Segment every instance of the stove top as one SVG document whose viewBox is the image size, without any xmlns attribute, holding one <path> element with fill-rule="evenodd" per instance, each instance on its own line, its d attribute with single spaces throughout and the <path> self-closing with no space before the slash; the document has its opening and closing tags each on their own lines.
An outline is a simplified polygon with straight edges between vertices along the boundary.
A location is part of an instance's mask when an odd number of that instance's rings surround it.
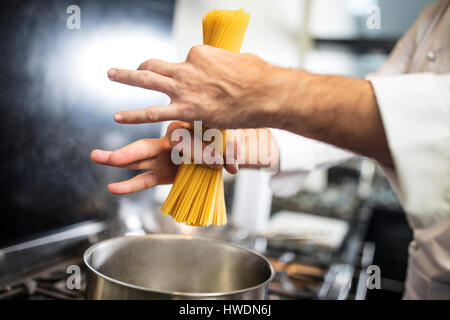
<svg viewBox="0 0 450 320">
<path fill-rule="evenodd" d="M 103 235 L 104 226 L 96 223 L 75 226 L 74 230 L 65 230 L 57 234 L 47 237 L 43 240 L 26 243 L 0 250 L 0 299 L 43 300 L 49 299 L 58 300 L 79 300 L 85 298 L 85 268 L 82 258 L 83 251 L 93 243 L 113 235 L 109 234 Z M 366 267 L 373 263 L 374 244 L 362 242 L 364 227 L 352 229 L 338 253 L 331 253 L 319 248 L 313 248 L 305 242 L 305 250 L 280 249 L 268 246 L 259 251 L 269 259 L 277 272 L 269 288 L 268 299 L 365 299 L 366 291 L 365 282 L 367 278 Z M 254 239 L 247 243 L 236 243 L 253 249 L 257 248 L 258 239 Z"/>
<path fill-rule="evenodd" d="M 282 254 L 277 257 L 268 257 L 276 271 L 276 275 L 269 288 L 268 299 L 272 300 L 289 299 L 303 300 L 326 299 L 365 299 L 365 294 L 357 293 L 358 287 L 361 287 L 360 283 L 365 280 L 361 265 L 349 269 L 347 265 L 341 265 L 321 266 L 304 260 L 299 256 L 291 252 Z M 84 262 L 77 258 L 61 262 L 30 275 L 0 289 L 0 300 L 83 300 L 85 296 L 86 280 Z M 366 255 L 374 250 L 369 243 L 361 251 L 361 261 L 370 262 Z M 336 279 L 341 282 L 341 286 L 337 288 Z M 342 279 L 346 279 L 349 283 L 342 283 Z M 73 284 L 78 283 L 79 287 Z"/>
<path fill-rule="evenodd" d="M 79 260 L 72 260 L 57 264 L 21 280 L 18 282 L 0 289 L 0 300 L 80 300 L 84 299 L 85 279 L 84 271 L 80 273 L 81 279 L 80 280 L 81 285 L 80 289 L 69 289 L 67 282 L 70 275 L 67 271 L 69 266 L 74 265 L 82 267 L 82 265 Z"/>
</svg>

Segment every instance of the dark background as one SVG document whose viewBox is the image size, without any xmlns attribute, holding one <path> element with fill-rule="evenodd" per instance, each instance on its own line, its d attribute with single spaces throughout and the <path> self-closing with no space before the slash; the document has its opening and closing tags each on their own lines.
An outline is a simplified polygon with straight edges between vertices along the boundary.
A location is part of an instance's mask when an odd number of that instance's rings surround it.
<svg viewBox="0 0 450 320">
<path fill-rule="evenodd" d="M 0 248 L 51 229 L 94 218 L 107 218 L 116 212 L 118 207 L 118 198 L 107 193 L 106 188 L 107 183 L 131 176 L 131 172 L 103 167 L 90 163 L 89 154 L 93 148 L 107 148 L 112 145 L 107 142 L 119 134 L 122 145 L 143 137 L 157 137 L 160 131 L 159 125 L 124 126 L 113 123 L 112 116 L 114 112 L 131 106 L 118 105 L 115 101 L 96 94 L 95 89 L 84 91 L 79 78 L 74 76 L 77 67 L 70 58 L 78 55 L 76 43 L 82 44 L 100 30 L 113 34 L 122 23 L 146 25 L 161 37 L 170 41 L 174 2 L 170 1 L 140 0 L 126 1 L 68 1 L 47 0 L 43 1 L 18 1 L 0 2 L 0 147 L 0 182 L 2 189 L 0 196 Z M 66 28 L 67 6 L 77 4 L 81 9 L 81 30 L 70 30 Z M 149 94 L 148 104 L 161 102 L 161 96 Z M 108 85 L 105 68 L 104 85 Z"/>
</svg>

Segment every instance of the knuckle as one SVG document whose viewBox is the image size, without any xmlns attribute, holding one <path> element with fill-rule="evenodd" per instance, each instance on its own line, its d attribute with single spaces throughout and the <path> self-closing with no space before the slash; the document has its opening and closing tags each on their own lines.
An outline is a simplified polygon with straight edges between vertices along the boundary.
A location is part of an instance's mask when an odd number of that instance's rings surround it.
<svg viewBox="0 0 450 320">
<path fill-rule="evenodd" d="M 180 124 L 179 123 L 175 121 L 176 122 L 172 122 L 168 125 L 167 132 L 167 133 L 169 137 L 170 139 L 170 137 L 173 132 L 174 131 L 180 127 Z"/>
<path fill-rule="evenodd" d="M 157 111 L 156 113 L 154 109 L 153 111 L 153 108 L 147 108 L 145 112 L 146 118 L 147 120 L 152 122 L 154 121 L 158 121 Z"/>
<path fill-rule="evenodd" d="M 140 74 L 138 78 L 138 85 L 143 86 L 145 86 L 147 84 L 148 78 L 148 74 L 149 73 L 145 72 L 141 74 Z"/>
<path fill-rule="evenodd" d="M 154 67 L 156 61 L 153 57 L 152 59 L 150 59 L 146 61 L 142 64 L 142 69 L 145 70 L 152 70 L 153 66 Z"/>
<path fill-rule="evenodd" d="M 178 113 L 183 120 L 184 121 L 188 121 L 186 122 L 192 121 L 194 120 L 196 115 L 195 112 L 195 108 L 193 108 L 193 106 L 189 104 L 184 104 L 178 108 Z"/>
<path fill-rule="evenodd" d="M 251 57 L 257 57 L 257 55 L 253 53 L 249 52 L 245 52 L 241 54 L 242 56 Z"/>
<path fill-rule="evenodd" d="M 260 57 L 257 55 L 253 53 L 247 52 L 246 53 L 242 53 L 241 56 L 248 59 L 255 60 L 260 60 Z"/>
<path fill-rule="evenodd" d="M 147 61 L 142 62 L 138 67 L 137 70 L 145 70 Z"/>
<path fill-rule="evenodd" d="M 203 50 L 203 45 L 196 45 L 191 48 L 188 55 L 188 59 L 191 59 L 196 57 L 202 54 Z"/>
<path fill-rule="evenodd" d="M 188 73 L 190 69 L 190 64 L 187 62 L 184 62 L 177 64 L 172 76 L 174 79 L 179 80 L 185 78 Z"/>
<path fill-rule="evenodd" d="M 119 162 L 120 158 L 118 154 L 116 153 L 118 152 L 113 152 L 110 156 L 108 160 L 109 164 L 113 165 L 117 165 Z"/>
<path fill-rule="evenodd" d="M 170 151 L 172 148 L 172 143 L 170 137 L 166 136 L 161 138 L 160 137 L 161 150 L 164 151 Z"/>
<path fill-rule="evenodd" d="M 184 97 L 186 91 L 188 91 L 187 89 L 187 85 L 182 81 L 185 81 L 181 78 L 185 78 L 185 74 L 179 71 L 178 75 L 175 75 L 172 82 L 172 91 L 170 97 L 172 100 L 172 102 L 175 102 L 181 99 L 182 101 L 182 97 Z"/>
<path fill-rule="evenodd" d="M 166 90 L 167 90 L 166 94 L 168 95 L 172 102 L 173 99 L 177 99 L 178 95 L 177 94 L 177 83 L 173 79 L 169 79 L 166 84 Z"/>
</svg>

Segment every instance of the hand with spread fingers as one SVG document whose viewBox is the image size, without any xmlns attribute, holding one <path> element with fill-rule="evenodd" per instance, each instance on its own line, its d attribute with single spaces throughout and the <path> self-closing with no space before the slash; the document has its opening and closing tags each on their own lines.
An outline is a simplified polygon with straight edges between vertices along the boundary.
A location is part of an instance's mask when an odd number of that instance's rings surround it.
<svg viewBox="0 0 450 320">
<path fill-rule="evenodd" d="M 137 192 L 154 186 L 160 184 L 171 184 L 176 176 L 177 166 L 171 162 L 170 157 L 172 148 L 168 136 L 157 139 L 142 139 L 134 142 L 116 151 L 106 151 L 97 149 L 92 151 L 90 157 L 93 162 L 100 164 L 123 168 L 139 170 L 148 170 L 147 172 L 137 175 L 130 180 L 108 184 L 108 191 L 114 194 L 127 194 Z"/>
<path fill-rule="evenodd" d="M 165 136 L 158 139 L 142 139 L 134 142 L 115 151 L 106 151 L 97 149 L 92 151 L 90 156 L 92 161 L 99 164 L 107 165 L 122 168 L 140 170 L 148 170 L 147 172 L 137 175 L 130 180 L 108 184 L 108 191 L 114 194 L 127 194 L 137 192 L 157 185 L 170 184 L 174 182 L 178 167 L 171 159 L 172 150 L 183 153 L 185 151 L 177 149 L 180 144 L 180 140 L 174 141 L 171 138 L 174 131 L 178 129 L 188 130 L 191 132 L 189 145 L 194 143 L 193 139 L 198 139 L 189 129 L 189 124 L 177 121 L 170 124 Z M 224 167 L 229 172 L 233 174 L 237 173 L 238 169 L 237 159 L 234 163 L 225 163 Z M 235 148 L 232 150 L 237 150 L 237 140 L 231 139 L 227 144 L 227 148 Z M 219 168 L 223 165 L 214 163 L 210 164 L 203 162 L 203 165 L 209 166 L 215 168 Z M 202 150 L 208 147 L 206 143 L 202 143 Z M 188 156 L 194 161 L 194 154 L 189 153 Z M 235 152 L 237 158 L 238 152 Z M 203 161 L 201 159 L 196 161 Z"/>
<path fill-rule="evenodd" d="M 153 90 L 167 94 L 171 99 L 171 103 L 167 106 L 151 106 L 144 109 L 117 112 L 114 117 L 117 122 L 131 124 L 156 122 L 168 120 L 179 120 L 189 122 L 196 120 L 202 120 L 204 126 L 219 128 L 248 128 L 263 127 L 268 125 L 268 116 L 274 106 L 269 96 L 272 92 L 272 83 L 281 81 L 274 72 L 277 68 L 268 64 L 254 54 L 238 54 L 225 50 L 203 45 L 192 48 L 185 62 L 181 63 L 171 63 L 155 59 L 149 60 L 141 64 L 137 70 L 110 69 L 107 74 L 110 80 L 125 84 Z"/>
</svg>

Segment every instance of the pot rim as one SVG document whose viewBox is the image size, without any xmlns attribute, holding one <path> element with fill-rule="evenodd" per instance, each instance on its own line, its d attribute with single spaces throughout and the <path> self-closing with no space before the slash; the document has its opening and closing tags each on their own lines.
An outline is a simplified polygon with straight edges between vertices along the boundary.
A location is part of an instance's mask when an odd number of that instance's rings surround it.
<svg viewBox="0 0 450 320">
<path fill-rule="evenodd" d="M 119 285 L 137 290 L 174 296 L 187 297 L 217 297 L 233 295 L 254 290 L 264 286 L 272 281 L 276 273 L 275 269 L 269 260 L 263 255 L 253 250 L 231 243 L 225 241 L 212 238 L 188 235 L 160 233 L 158 234 L 151 234 L 139 236 L 135 235 L 115 237 L 101 241 L 92 245 L 84 252 L 83 259 L 84 263 L 88 268 L 91 271 L 100 277 Z M 118 280 L 102 273 L 95 269 L 88 261 L 88 260 L 91 255 L 98 247 L 110 242 L 117 241 L 123 239 L 129 239 L 132 238 L 136 239 L 159 238 L 166 238 L 192 240 L 199 240 L 203 241 L 214 242 L 233 247 L 237 249 L 249 252 L 257 256 L 267 263 L 270 270 L 270 276 L 264 281 L 254 286 L 242 289 L 235 290 L 227 292 L 196 293 L 177 291 L 172 291 L 152 289 Z"/>
</svg>

